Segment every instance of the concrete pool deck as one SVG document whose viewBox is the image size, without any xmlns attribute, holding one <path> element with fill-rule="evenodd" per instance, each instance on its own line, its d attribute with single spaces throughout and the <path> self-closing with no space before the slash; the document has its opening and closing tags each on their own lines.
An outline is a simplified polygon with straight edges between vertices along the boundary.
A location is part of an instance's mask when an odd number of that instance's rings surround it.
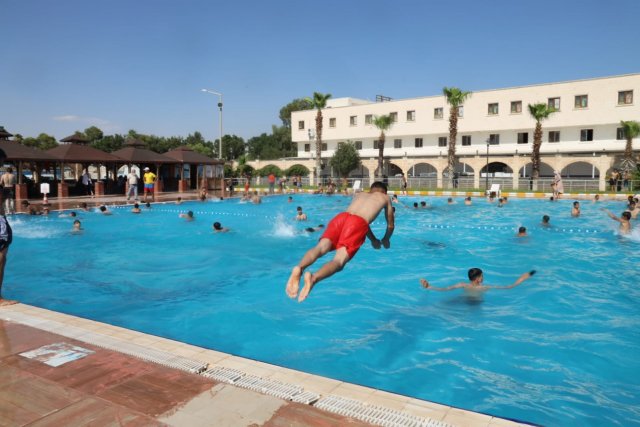
<svg viewBox="0 0 640 427">
<path fill-rule="evenodd" d="M 527 425 L 499 418 L 343 382 L 190 345 L 110 325 L 23 304 L 0 307 L 0 425 L 25 426 L 93 425 L 162 426 L 367 426 L 371 425 L 428 426 L 510 427 Z M 55 353 L 51 346 L 77 347 L 88 353 L 70 357 L 63 352 L 58 366 L 50 366 L 46 360 Z M 215 371 L 227 374 L 227 381 L 206 375 Z M 229 382 L 230 374 L 255 381 Z M 184 364 L 185 360 L 196 363 L 179 370 L 170 366 Z M 276 397 L 282 390 L 294 397 Z M 39 349 L 37 358 L 27 358 Z M 205 371 L 193 367 L 201 363 Z"/>
</svg>

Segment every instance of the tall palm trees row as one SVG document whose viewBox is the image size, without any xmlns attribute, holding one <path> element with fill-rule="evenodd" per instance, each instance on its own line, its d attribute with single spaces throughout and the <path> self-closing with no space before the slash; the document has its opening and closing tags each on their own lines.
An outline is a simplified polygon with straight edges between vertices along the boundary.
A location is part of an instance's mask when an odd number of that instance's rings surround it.
<svg viewBox="0 0 640 427">
<path fill-rule="evenodd" d="M 454 172 L 457 161 L 456 150 L 456 144 L 458 128 L 459 109 L 473 93 L 469 91 L 464 91 L 455 87 L 443 87 L 443 94 L 450 108 L 449 117 L 449 129 L 447 166 L 448 186 L 453 187 Z M 536 122 L 533 138 L 533 143 L 531 156 L 532 166 L 532 180 L 538 180 L 540 171 L 540 150 L 543 136 L 542 121 L 546 119 L 557 110 L 545 103 L 527 104 L 530 115 Z M 317 110 L 315 136 L 315 145 L 316 180 L 320 178 L 321 162 L 322 134 L 323 126 L 322 111 L 331 95 L 314 92 L 313 98 L 306 98 Z M 634 138 L 640 135 L 640 124 L 636 121 L 620 121 L 626 140 L 626 144 L 622 166 L 623 171 L 629 171 L 635 168 L 636 164 L 633 158 L 633 151 L 632 142 Z M 377 177 L 381 178 L 383 174 L 384 149 L 386 137 L 384 133 L 391 128 L 394 122 L 390 114 L 374 117 L 372 124 L 381 132 L 378 142 L 378 160 Z"/>
</svg>

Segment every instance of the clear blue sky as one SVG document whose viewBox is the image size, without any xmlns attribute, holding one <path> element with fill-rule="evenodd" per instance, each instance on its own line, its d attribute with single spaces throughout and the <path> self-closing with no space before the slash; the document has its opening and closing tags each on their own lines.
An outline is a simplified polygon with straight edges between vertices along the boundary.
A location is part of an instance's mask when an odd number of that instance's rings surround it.
<svg viewBox="0 0 640 427">
<path fill-rule="evenodd" d="M 266 1 L 162 0 L 0 0 L 0 123 L 11 132 L 33 137 L 44 131 L 59 139 L 95 124 L 108 134 L 135 131 L 163 136 L 185 135 L 200 130 L 208 140 L 218 137 L 217 97 L 199 92 L 202 87 L 224 93 L 224 131 L 247 139 L 270 130 L 272 124 L 279 124 L 278 110 L 293 99 L 311 95 L 313 91 L 369 99 L 378 94 L 399 98 L 437 95 L 444 85 L 476 90 L 640 72 L 640 0 L 542 0 L 528 2 L 514 0 L 484 1 L 277 0 Z"/>
</svg>

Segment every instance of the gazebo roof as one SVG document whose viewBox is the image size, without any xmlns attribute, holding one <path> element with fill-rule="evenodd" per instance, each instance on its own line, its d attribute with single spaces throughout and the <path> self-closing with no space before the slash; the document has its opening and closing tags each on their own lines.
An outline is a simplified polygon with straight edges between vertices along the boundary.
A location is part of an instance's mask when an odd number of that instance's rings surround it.
<svg viewBox="0 0 640 427">
<path fill-rule="evenodd" d="M 14 135 L 8 132 L 7 132 L 4 126 L 0 126 L 0 139 L 6 139 L 12 136 Z"/>
<path fill-rule="evenodd" d="M 75 134 L 64 138 L 59 141 L 64 142 L 79 144 L 86 144 L 90 141 L 78 133 L 75 133 Z"/>
<path fill-rule="evenodd" d="M 14 141 L 4 140 L 0 140 L 0 148 L 7 154 L 7 160 L 16 161 L 59 161 L 59 158 L 54 154 L 31 147 L 26 146 Z"/>
<path fill-rule="evenodd" d="M 56 146 L 58 147 L 45 151 L 58 158 L 57 159 L 66 162 L 84 163 L 87 162 L 112 163 L 121 163 L 121 159 L 113 155 L 89 146 L 75 143 Z"/>
<path fill-rule="evenodd" d="M 120 159 L 129 163 L 138 164 L 158 164 L 175 163 L 177 162 L 173 159 L 144 148 L 138 148 L 132 145 L 113 152 L 112 154 Z"/>
<path fill-rule="evenodd" d="M 143 141 L 139 139 L 135 138 L 128 138 L 123 145 L 126 147 L 144 148 L 145 150 L 147 144 Z"/>
<path fill-rule="evenodd" d="M 171 158 L 176 162 L 186 164 L 223 164 L 223 161 L 214 159 L 207 156 L 203 154 L 193 151 L 190 147 L 186 146 L 181 146 L 173 150 L 167 152 L 162 155 Z"/>
</svg>

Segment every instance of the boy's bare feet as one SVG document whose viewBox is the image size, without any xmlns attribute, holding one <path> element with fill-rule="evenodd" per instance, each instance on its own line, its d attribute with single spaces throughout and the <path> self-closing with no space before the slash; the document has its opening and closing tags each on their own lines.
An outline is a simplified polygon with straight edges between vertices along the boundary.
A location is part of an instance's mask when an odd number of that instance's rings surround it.
<svg viewBox="0 0 640 427">
<path fill-rule="evenodd" d="M 16 304 L 19 302 L 15 300 L 9 300 L 0 298 L 0 306 L 6 306 Z"/>
<path fill-rule="evenodd" d="M 295 298 L 298 294 L 299 288 L 299 284 L 302 271 L 299 266 L 294 266 L 291 273 L 286 286 L 286 291 L 287 295 L 291 298 Z"/>
<path fill-rule="evenodd" d="M 420 280 L 421 285 L 425 288 L 429 288 L 430 284 L 429 283 L 426 279 L 422 278 Z"/>
<path fill-rule="evenodd" d="M 301 302 L 305 300 L 309 294 L 313 286 L 312 279 L 312 274 L 309 272 L 305 272 L 304 277 L 304 286 L 298 298 L 298 302 Z"/>
</svg>

